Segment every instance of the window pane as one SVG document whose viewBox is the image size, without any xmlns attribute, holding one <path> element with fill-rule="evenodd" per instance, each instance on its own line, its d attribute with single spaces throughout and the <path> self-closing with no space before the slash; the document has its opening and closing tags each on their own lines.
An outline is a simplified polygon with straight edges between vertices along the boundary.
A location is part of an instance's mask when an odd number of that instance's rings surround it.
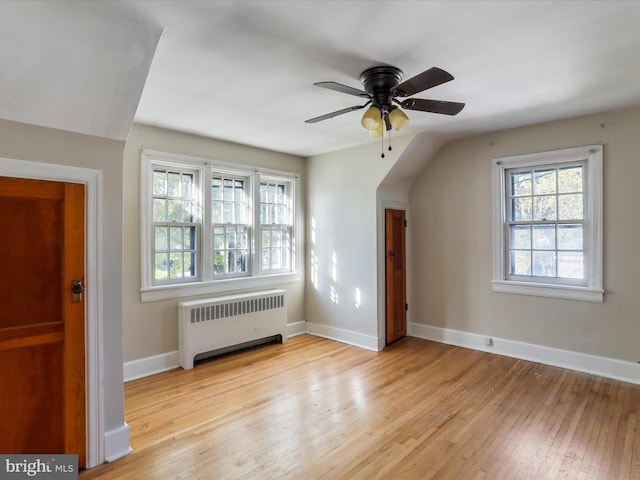
<svg viewBox="0 0 640 480">
<path fill-rule="evenodd" d="M 212 199 L 215 200 L 222 200 L 222 183 L 221 179 L 217 178 L 213 178 L 212 181 Z"/>
<path fill-rule="evenodd" d="M 556 277 L 556 256 L 555 252 L 541 251 L 534 251 L 532 254 L 532 268 L 534 276 L 547 277 Z"/>
<path fill-rule="evenodd" d="M 547 170 L 539 170 L 534 172 L 533 187 L 533 195 L 556 194 L 556 173 L 555 169 L 551 169 Z"/>
<path fill-rule="evenodd" d="M 238 250 L 236 253 L 236 271 L 239 272 L 245 272 L 246 270 L 246 265 L 247 251 L 245 250 Z"/>
<path fill-rule="evenodd" d="M 233 180 L 224 179 L 223 184 L 223 199 L 226 201 L 232 201 L 234 197 L 233 192 Z"/>
<path fill-rule="evenodd" d="M 270 249 L 266 248 L 262 248 L 262 268 L 264 269 L 268 269 L 270 265 Z"/>
<path fill-rule="evenodd" d="M 536 249 L 548 250 L 555 249 L 555 225 L 533 225 L 533 248 Z"/>
<path fill-rule="evenodd" d="M 235 229 L 232 227 L 227 230 L 227 248 L 231 249 L 236 248 L 236 234 Z"/>
<path fill-rule="evenodd" d="M 170 227 L 170 250 L 174 251 L 182 249 L 182 227 Z"/>
<path fill-rule="evenodd" d="M 167 217 L 167 221 L 172 222 L 177 222 L 181 220 L 181 206 L 182 202 L 179 200 L 167 200 L 167 208 L 168 212 Z"/>
<path fill-rule="evenodd" d="M 244 202 L 244 182 L 242 181 L 236 180 L 235 185 L 235 201 L 240 202 Z"/>
<path fill-rule="evenodd" d="M 538 196 L 534 197 L 533 219 L 534 221 L 547 220 L 556 220 L 556 195 L 549 195 L 547 196 Z"/>
<path fill-rule="evenodd" d="M 168 175 L 168 196 L 173 197 L 181 197 L 181 175 L 178 173 L 170 172 Z"/>
<path fill-rule="evenodd" d="M 532 177 L 531 172 L 524 172 L 520 173 L 513 173 L 511 176 L 512 196 L 527 196 L 532 194 Z"/>
<path fill-rule="evenodd" d="M 157 199 L 153 198 L 153 222 L 162 222 L 166 221 L 166 199 Z"/>
<path fill-rule="evenodd" d="M 574 167 L 560 168 L 558 171 L 558 185 L 559 193 L 566 193 L 581 192 L 583 191 L 583 187 L 582 166 L 572 166 Z"/>
<path fill-rule="evenodd" d="M 223 212 L 222 223 L 233 223 L 233 205 L 234 204 L 225 202 L 223 205 Z"/>
<path fill-rule="evenodd" d="M 281 245 L 281 232 L 277 230 L 273 229 L 271 233 L 271 246 L 274 247 L 280 247 Z"/>
<path fill-rule="evenodd" d="M 217 250 L 223 249 L 225 246 L 225 239 L 224 228 L 222 227 L 215 227 L 214 230 L 214 249 Z"/>
<path fill-rule="evenodd" d="M 244 205 L 240 203 L 236 203 L 235 206 L 235 222 L 238 223 L 245 223 L 244 214 Z"/>
<path fill-rule="evenodd" d="M 264 203 L 268 202 L 268 189 L 266 184 L 261 184 L 260 187 L 260 202 Z"/>
<path fill-rule="evenodd" d="M 531 253 L 528 251 L 510 251 L 511 269 L 511 275 L 524 275 L 531 276 Z"/>
<path fill-rule="evenodd" d="M 212 201 L 212 222 L 215 223 L 222 223 L 223 221 L 223 215 L 222 202 L 218 201 L 214 201 L 213 203 Z"/>
<path fill-rule="evenodd" d="M 510 227 L 511 229 L 511 243 L 510 247 L 514 249 L 531 249 L 531 227 L 528 225 L 515 225 Z"/>
<path fill-rule="evenodd" d="M 184 235 L 183 239 L 184 245 L 184 249 L 189 250 L 196 250 L 196 244 L 195 235 L 196 231 L 195 227 L 184 227 Z"/>
<path fill-rule="evenodd" d="M 283 185 L 278 185 L 277 188 L 277 195 L 276 202 L 280 204 L 284 204 L 285 202 L 285 186 Z"/>
<path fill-rule="evenodd" d="M 155 227 L 155 251 L 166 251 L 168 243 L 167 242 L 168 236 L 167 227 Z"/>
<path fill-rule="evenodd" d="M 245 249 L 249 248 L 248 247 L 248 231 L 246 227 L 239 227 L 237 236 L 238 248 Z"/>
<path fill-rule="evenodd" d="M 287 223 L 286 214 L 286 209 L 285 205 L 278 205 L 277 208 L 277 216 L 276 223 L 278 223 L 282 224 Z"/>
<path fill-rule="evenodd" d="M 582 250 L 583 246 L 583 229 L 582 225 L 558 225 L 558 249 L 565 250 Z"/>
<path fill-rule="evenodd" d="M 260 223 L 264 224 L 267 223 L 267 205 L 265 204 L 261 204 L 260 207 Z"/>
<path fill-rule="evenodd" d="M 196 275 L 195 268 L 195 254 L 188 252 L 184 254 L 184 277 L 193 277 Z"/>
<path fill-rule="evenodd" d="M 274 269 L 280 269 L 281 267 L 281 253 L 280 249 L 272 249 L 271 254 L 271 268 Z"/>
<path fill-rule="evenodd" d="M 583 219 L 583 193 L 578 194 L 573 194 L 561 195 L 557 198 L 559 203 L 558 208 L 559 220 L 570 220 Z"/>
<path fill-rule="evenodd" d="M 190 223 L 193 222 L 194 217 L 193 212 L 193 202 L 188 200 L 186 200 L 182 202 L 182 222 Z"/>
<path fill-rule="evenodd" d="M 182 177 L 182 197 L 187 198 L 191 198 L 193 193 L 193 177 L 195 177 L 191 174 L 183 174 Z"/>
<path fill-rule="evenodd" d="M 154 277 L 156 280 L 160 280 L 168 278 L 168 253 L 156 253 L 154 257 Z"/>
<path fill-rule="evenodd" d="M 584 260 L 582 252 L 558 252 L 558 276 L 563 278 L 584 279 Z"/>
<path fill-rule="evenodd" d="M 155 170 L 153 173 L 153 195 L 166 196 L 167 189 L 167 185 L 166 172 L 164 171 Z"/>
<path fill-rule="evenodd" d="M 169 274 L 171 278 L 178 278 L 182 277 L 183 268 L 182 261 L 182 253 L 175 252 L 169 254 L 170 262 L 169 270 Z"/>
<path fill-rule="evenodd" d="M 225 269 L 224 256 L 222 251 L 215 251 L 214 254 L 214 271 L 216 274 L 220 274 L 225 273 Z"/>
<path fill-rule="evenodd" d="M 526 197 L 522 198 L 514 198 L 512 201 L 512 221 L 530 221 L 532 218 L 532 201 L 531 197 Z"/>
</svg>

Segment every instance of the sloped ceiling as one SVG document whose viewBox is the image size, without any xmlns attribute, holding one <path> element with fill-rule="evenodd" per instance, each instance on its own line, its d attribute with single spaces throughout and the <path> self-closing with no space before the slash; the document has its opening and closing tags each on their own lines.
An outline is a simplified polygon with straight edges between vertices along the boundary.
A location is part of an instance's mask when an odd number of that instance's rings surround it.
<svg viewBox="0 0 640 480">
<path fill-rule="evenodd" d="M 125 140 L 133 121 L 299 155 L 308 156 L 374 142 L 360 125 L 360 112 L 354 112 L 316 124 L 306 124 L 303 120 L 360 103 L 359 98 L 312 86 L 314 82 L 331 80 L 361 89 L 359 74 L 365 69 L 382 63 L 401 67 L 407 79 L 435 65 L 455 75 L 455 80 L 414 96 L 465 102 L 467 107 L 456 117 L 408 111 L 412 123 L 401 134 L 449 138 L 640 104 L 640 2 L 611 0 L 602 2 L 568 1 L 296 1 L 93 1 L 0 1 L 0 118 Z"/>
</svg>

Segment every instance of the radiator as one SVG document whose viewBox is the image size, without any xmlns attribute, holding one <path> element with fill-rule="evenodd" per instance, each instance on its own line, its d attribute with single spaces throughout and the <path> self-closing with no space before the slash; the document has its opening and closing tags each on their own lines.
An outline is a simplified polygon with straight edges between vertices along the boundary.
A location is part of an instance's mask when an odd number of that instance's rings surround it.
<svg viewBox="0 0 640 480">
<path fill-rule="evenodd" d="M 179 363 L 184 370 L 193 369 L 194 359 L 197 355 L 237 346 L 270 337 L 280 336 L 281 342 L 286 343 L 287 335 L 286 290 L 269 290 L 207 299 L 182 302 L 178 303 Z"/>
</svg>

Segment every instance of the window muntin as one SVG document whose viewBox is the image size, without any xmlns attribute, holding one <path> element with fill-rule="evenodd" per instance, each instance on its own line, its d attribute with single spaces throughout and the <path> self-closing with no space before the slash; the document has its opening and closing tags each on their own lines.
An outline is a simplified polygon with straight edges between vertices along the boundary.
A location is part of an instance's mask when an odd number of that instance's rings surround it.
<svg viewBox="0 0 640 480">
<path fill-rule="evenodd" d="M 507 267 L 508 279 L 553 282 L 561 281 L 564 283 L 586 285 L 584 255 L 585 186 L 586 175 L 584 162 L 573 164 L 546 165 L 536 168 L 518 169 L 509 169 L 505 171 L 506 213 Z"/>
<path fill-rule="evenodd" d="M 493 159 L 493 273 L 492 288 L 494 292 L 519 294 L 599 302 L 603 302 L 603 145 L 590 145 L 581 147 Z"/>
</svg>

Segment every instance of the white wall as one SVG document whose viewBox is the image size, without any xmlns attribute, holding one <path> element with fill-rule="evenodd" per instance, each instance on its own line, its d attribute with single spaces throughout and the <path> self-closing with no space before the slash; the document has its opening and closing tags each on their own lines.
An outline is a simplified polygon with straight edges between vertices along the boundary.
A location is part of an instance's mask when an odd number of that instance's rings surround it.
<svg viewBox="0 0 640 480">
<path fill-rule="evenodd" d="M 416 324 L 495 337 L 630 362 L 640 361 L 640 288 L 639 219 L 640 191 L 640 108 L 633 108 L 470 137 L 449 143 L 438 152 L 418 177 L 410 192 L 410 242 L 414 247 L 409 261 L 412 265 L 409 293 L 413 300 L 410 309 L 411 320 Z M 552 299 L 492 292 L 491 158 L 550 150 L 598 143 L 604 143 L 604 285 L 606 290 L 604 303 Z"/>
<path fill-rule="evenodd" d="M 171 355 L 178 349 L 177 303 L 187 298 L 142 303 L 140 298 L 141 278 L 140 235 L 140 150 L 147 149 L 199 157 L 228 162 L 235 162 L 299 173 L 304 187 L 305 165 L 303 158 L 259 149 L 139 124 L 134 124 L 129 136 L 124 153 L 124 282 L 124 362 L 136 362 L 150 357 Z M 287 301 L 288 323 L 293 323 L 304 320 L 304 272 L 301 272 L 300 281 L 289 283 L 276 287 L 287 290 Z M 302 207 L 304 212 L 304 190 Z"/>
<path fill-rule="evenodd" d="M 377 203 L 376 190 L 406 146 L 406 141 L 396 141 L 393 152 L 385 152 L 385 159 L 380 158 L 380 144 L 375 142 L 367 146 L 312 157 L 308 159 L 307 172 L 307 271 L 305 306 L 305 317 L 311 332 L 377 350 L 381 333 L 378 328 L 378 290 L 377 275 L 378 244 Z"/>
</svg>

